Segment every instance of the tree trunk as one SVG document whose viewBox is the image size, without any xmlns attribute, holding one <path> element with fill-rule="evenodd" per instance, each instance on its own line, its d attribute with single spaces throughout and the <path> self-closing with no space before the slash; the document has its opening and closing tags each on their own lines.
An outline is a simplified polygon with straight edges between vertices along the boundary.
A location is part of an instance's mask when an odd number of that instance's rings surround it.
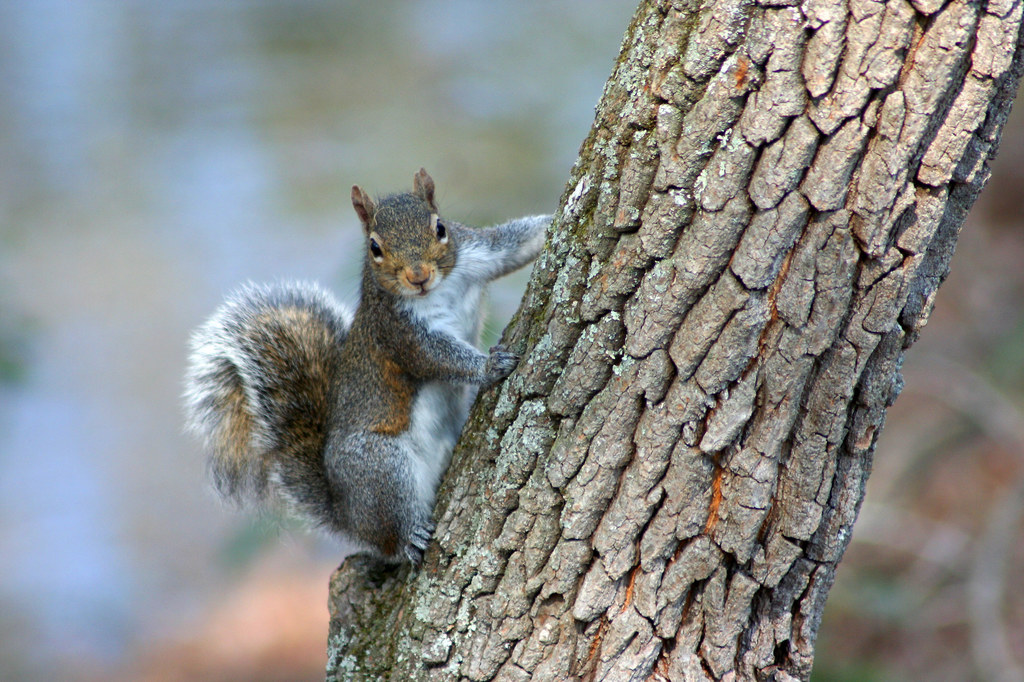
<svg viewBox="0 0 1024 682">
<path fill-rule="evenodd" d="M 360 556 L 348 560 L 332 578 L 328 679 L 549 680 L 784 680 L 809 677 L 819 619 L 838 564 L 849 541 L 885 412 L 900 391 L 902 356 L 927 319 L 966 212 L 982 186 L 1021 73 L 1021 0 L 888 0 L 763 0 L 642 1 L 548 239 L 506 341 L 524 356 L 516 373 L 477 402 L 438 497 L 436 535 L 422 568 L 385 571 Z"/>
</svg>

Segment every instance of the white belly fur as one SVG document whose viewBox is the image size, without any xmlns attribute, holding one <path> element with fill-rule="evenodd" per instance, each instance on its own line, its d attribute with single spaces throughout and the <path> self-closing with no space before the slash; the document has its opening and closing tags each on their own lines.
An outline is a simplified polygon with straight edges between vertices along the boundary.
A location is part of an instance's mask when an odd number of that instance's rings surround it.
<svg viewBox="0 0 1024 682">
<path fill-rule="evenodd" d="M 447 465 L 453 448 L 465 419 L 466 387 L 434 382 L 425 385 L 419 390 L 413 404 L 409 428 L 402 436 L 412 456 L 409 464 L 413 472 L 419 499 L 428 505 L 432 505 L 433 497 L 441 476 Z"/>
<path fill-rule="evenodd" d="M 442 382 L 429 382 L 420 387 L 413 403 L 408 430 L 401 436 L 412 455 L 410 463 L 421 501 L 431 508 L 439 479 L 447 466 L 451 452 L 468 415 L 470 387 Z M 475 346 L 480 326 L 483 286 L 474 282 L 464 281 L 457 269 L 424 299 L 413 299 L 408 302 L 410 312 L 423 324 L 432 330 L 455 337 Z"/>
</svg>

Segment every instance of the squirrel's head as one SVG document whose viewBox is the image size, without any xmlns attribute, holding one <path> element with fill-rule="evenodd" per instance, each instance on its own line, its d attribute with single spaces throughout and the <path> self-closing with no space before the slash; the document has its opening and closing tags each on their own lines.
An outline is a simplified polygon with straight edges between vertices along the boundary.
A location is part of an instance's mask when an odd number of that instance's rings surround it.
<svg viewBox="0 0 1024 682">
<path fill-rule="evenodd" d="M 425 296 L 439 284 L 455 266 L 456 250 L 449 229 L 439 217 L 434 198 L 434 182 L 422 167 L 414 177 L 412 193 L 390 195 L 376 202 L 359 186 L 352 187 L 352 203 L 362 224 L 366 240 L 368 267 L 378 283 L 391 293 L 402 296 Z"/>
</svg>

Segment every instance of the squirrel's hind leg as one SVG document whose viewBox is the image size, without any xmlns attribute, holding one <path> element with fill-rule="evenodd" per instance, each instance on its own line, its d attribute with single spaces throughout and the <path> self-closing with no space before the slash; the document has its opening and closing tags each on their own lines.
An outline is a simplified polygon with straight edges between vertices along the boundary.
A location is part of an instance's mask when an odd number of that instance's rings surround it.
<svg viewBox="0 0 1024 682">
<path fill-rule="evenodd" d="M 412 455 L 400 438 L 374 433 L 361 433 L 350 437 L 336 447 L 329 446 L 326 455 L 327 470 L 334 496 L 331 528 L 375 551 L 389 561 L 407 561 L 419 564 L 435 528 L 430 518 L 432 500 L 422 499 L 421 487 L 417 484 Z"/>
</svg>

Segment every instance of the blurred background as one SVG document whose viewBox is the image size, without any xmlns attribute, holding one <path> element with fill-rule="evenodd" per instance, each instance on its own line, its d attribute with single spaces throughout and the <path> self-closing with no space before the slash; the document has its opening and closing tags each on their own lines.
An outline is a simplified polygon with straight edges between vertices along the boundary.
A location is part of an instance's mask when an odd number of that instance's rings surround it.
<svg viewBox="0 0 1024 682">
<path fill-rule="evenodd" d="M 635 5 L 629 0 L 483 1 L 144 0 L 0 0 L 0 680 L 319 680 L 326 660 L 326 581 L 347 547 L 292 525 L 225 509 L 210 492 L 197 444 L 182 433 L 180 397 L 188 334 L 240 281 L 285 278 L 319 279 L 354 304 L 361 245 L 347 189 L 356 182 L 377 193 L 407 188 L 420 165 L 432 172 L 444 212 L 472 224 L 554 209 Z M 815 680 L 992 679 L 985 665 L 1024 666 L 1024 523 L 1024 265 L 1024 116 L 1009 123 L 992 181 L 970 217 L 932 321 L 907 360 L 905 393 L 890 413 L 859 524 L 832 595 L 820 637 Z M 522 276 L 492 293 L 492 336 L 519 301 Z"/>
</svg>

